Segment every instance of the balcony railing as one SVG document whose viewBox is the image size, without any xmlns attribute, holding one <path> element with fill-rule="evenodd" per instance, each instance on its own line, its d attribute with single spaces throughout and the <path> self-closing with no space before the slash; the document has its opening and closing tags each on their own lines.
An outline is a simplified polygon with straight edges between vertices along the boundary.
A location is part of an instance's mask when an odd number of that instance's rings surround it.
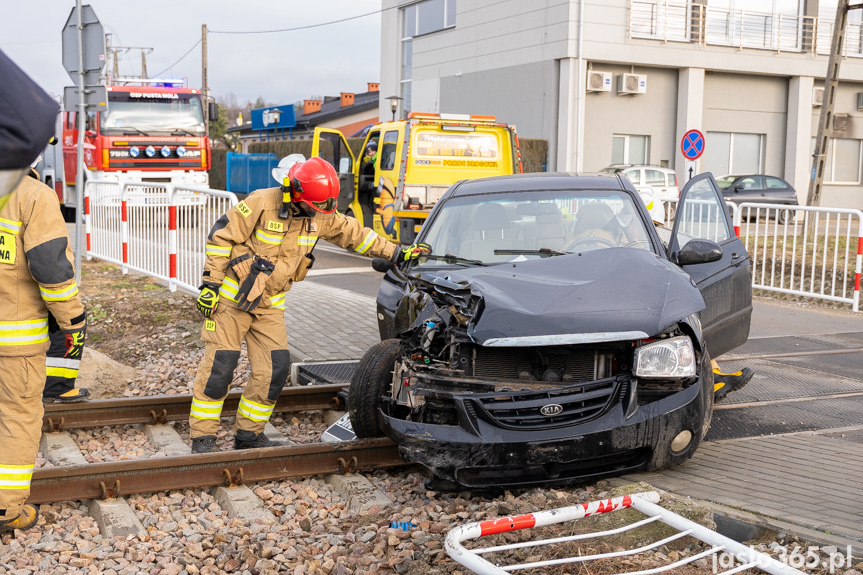
<svg viewBox="0 0 863 575">
<path fill-rule="evenodd" d="M 629 38 L 653 39 L 668 42 L 686 42 L 707 45 L 727 46 L 742 49 L 753 49 L 826 55 L 830 52 L 834 21 L 812 17 L 716 8 L 697 3 L 665 0 L 632 0 L 630 7 Z M 850 21 L 847 25 L 843 55 L 853 57 L 863 57 L 863 23 Z"/>
</svg>

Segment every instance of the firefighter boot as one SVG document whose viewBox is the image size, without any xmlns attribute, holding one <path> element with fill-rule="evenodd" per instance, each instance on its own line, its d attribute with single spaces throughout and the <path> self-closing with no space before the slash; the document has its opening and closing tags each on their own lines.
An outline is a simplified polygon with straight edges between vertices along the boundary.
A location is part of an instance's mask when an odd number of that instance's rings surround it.
<svg viewBox="0 0 863 575">
<path fill-rule="evenodd" d="M 216 437 L 212 435 L 208 435 L 195 438 L 192 438 L 191 443 L 192 443 L 191 448 L 192 453 L 198 454 L 205 453 L 214 453 L 219 451 L 219 450 L 216 444 Z"/>
<path fill-rule="evenodd" d="M 26 504 L 21 507 L 19 515 L 13 519 L 7 520 L 0 520 L 0 532 L 10 532 L 17 529 L 22 530 L 27 530 L 34 526 L 38 520 L 39 514 L 38 508 L 30 504 Z"/>
<path fill-rule="evenodd" d="M 714 402 L 720 402 L 729 392 L 741 389 L 751 380 L 754 374 L 753 370 L 749 368 L 745 368 L 741 371 L 727 374 L 721 372 L 718 367 L 714 367 L 713 371 L 714 375 Z"/>
<path fill-rule="evenodd" d="M 283 446 L 283 442 L 275 442 L 270 440 L 263 432 L 256 434 L 251 431 L 241 430 L 237 430 L 235 440 L 234 449 L 246 449 Z"/>
<path fill-rule="evenodd" d="M 56 397 L 43 397 L 43 403 L 74 403 L 86 401 L 89 399 L 89 390 L 86 388 L 75 388 Z"/>
</svg>

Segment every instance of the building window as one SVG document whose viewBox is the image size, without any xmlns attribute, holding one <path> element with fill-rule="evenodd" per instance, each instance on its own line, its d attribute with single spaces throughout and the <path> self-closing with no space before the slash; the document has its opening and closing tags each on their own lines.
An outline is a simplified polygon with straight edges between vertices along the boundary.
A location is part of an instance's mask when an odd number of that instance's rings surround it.
<svg viewBox="0 0 863 575">
<path fill-rule="evenodd" d="M 723 132 L 707 132 L 703 160 L 703 170 L 711 172 L 717 176 L 732 174 L 760 174 L 763 170 L 763 148 L 764 134 L 731 133 Z"/>
<path fill-rule="evenodd" d="M 435 32 L 455 26 L 456 0 L 424 0 L 404 8 L 404 37 L 412 37 Z"/>
<path fill-rule="evenodd" d="M 854 184 L 859 183 L 861 179 L 861 144 L 861 140 L 853 139 L 829 139 L 825 157 L 824 182 Z M 811 150 L 814 154 L 815 138 L 811 138 Z"/>
<path fill-rule="evenodd" d="M 403 118 L 411 109 L 412 67 L 412 46 L 414 37 L 455 27 L 456 0 L 424 0 L 402 8 L 402 56 L 400 83 L 400 93 Z"/>
<path fill-rule="evenodd" d="M 649 153 L 649 136 L 635 135 L 614 135 L 612 138 L 612 164 L 646 164 Z"/>
</svg>

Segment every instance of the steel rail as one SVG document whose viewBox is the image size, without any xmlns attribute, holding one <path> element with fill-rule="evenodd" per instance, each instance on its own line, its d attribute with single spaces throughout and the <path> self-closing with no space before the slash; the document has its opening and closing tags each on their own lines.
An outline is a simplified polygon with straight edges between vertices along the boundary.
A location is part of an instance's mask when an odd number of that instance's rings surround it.
<svg viewBox="0 0 863 575">
<path fill-rule="evenodd" d="M 154 424 L 188 419 L 193 395 L 189 394 L 177 395 L 161 395 L 132 398 L 96 400 L 72 404 L 46 404 L 42 428 L 44 432 L 118 425 L 146 423 Z M 341 408 L 343 403 L 338 393 L 348 385 L 329 384 L 325 385 L 298 386 L 285 388 L 277 400 L 274 412 L 284 412 Z M 223 417 L 235 416 L 242 392 L 237 391 L 229 394 L 225 400 L 222 412 Z"/>
<path fill-rule="evenodd" d="M 407 465 L 399 454 L 397 447 L 387 437 L 340 443 L 320 443 L 182 456 L 43 468 L 34 470 L 28 502 L 36 504 L 89 499 L 110 499 L 133 494 L 225 485 L 229 486 L 273 480 L 324 474 L 341 474 Z"/>
</svg>

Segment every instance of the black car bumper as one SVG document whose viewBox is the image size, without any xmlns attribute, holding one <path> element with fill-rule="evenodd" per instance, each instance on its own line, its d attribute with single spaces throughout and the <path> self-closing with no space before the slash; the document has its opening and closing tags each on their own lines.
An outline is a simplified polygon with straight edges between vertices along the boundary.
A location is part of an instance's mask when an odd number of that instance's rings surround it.
<svg viewBox="0 0 863 575">
<path fill-rule="evenodd" d="M 456 402 L 460 422 L 470 421 L 470 425 L 437 425 L 405 421 L 380 413 L 380 424 L 387 435 L 398 444 L 402 456 L 408 461 L 418 463 L 430 469 L 436 476 L 468 487 L 523 486 L 584 482 L 623 473 L 664 467 L 682 462 L 691 457 L 698 446 L 712 409 L 712 378 L 702 376 L 696 383 L 665 398 L 641 406 L 626 419 L 625 400 L 618 401 L 602 415 L 584 423 L 543 430 L 503 429 L 464 411 L 464 402 Z M 671 443 L 684 430 L 692 433 L 691 441 L 677 452 L 672 452 Z M 710 364 L 701 366 L 703 375 Z"/>
</svg>

